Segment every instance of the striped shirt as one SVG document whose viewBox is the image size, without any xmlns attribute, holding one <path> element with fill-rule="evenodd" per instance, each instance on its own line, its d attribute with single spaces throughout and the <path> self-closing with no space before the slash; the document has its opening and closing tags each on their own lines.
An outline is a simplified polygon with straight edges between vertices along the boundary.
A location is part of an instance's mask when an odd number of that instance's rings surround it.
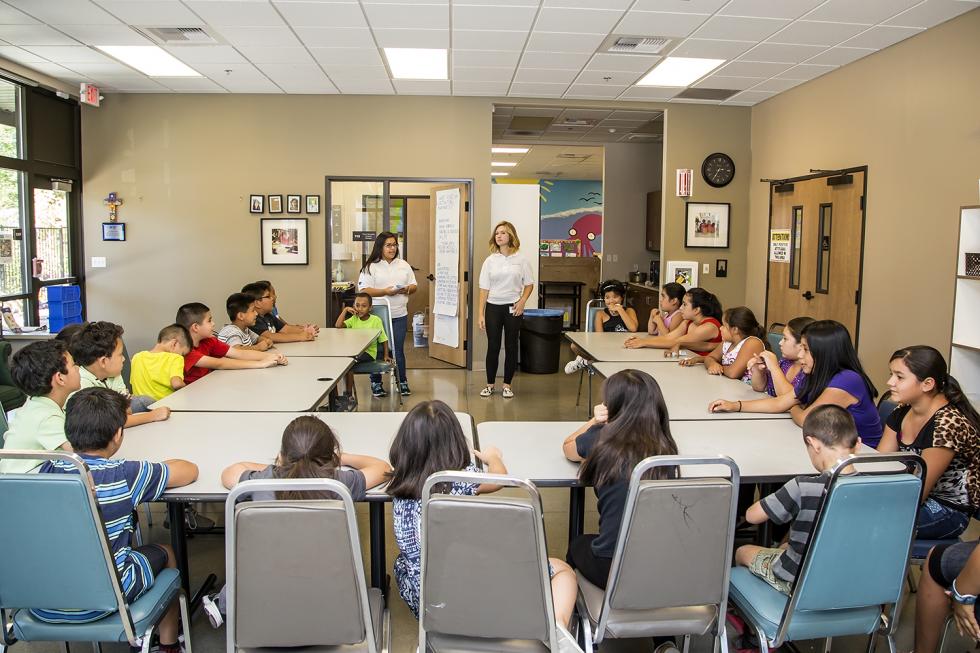
<svg viewBox="0 0 980 653">
<path fill-rule="evenodd" d="M 247 327 L 243 329 L 235 324 L 227 324 L 217 333 L 217 339 L 231 347 L 236 346 L 251 346 L 256 344 L 260 336 L 251 329 Z"/>
<path fill-rule="evenodd" d="M 778 524 L 784 524 L 792 521 L 789 532 L 788 546 L 773 565 L 773 572 L 777 578 L 790 582 L 794 581 L 799 571 L 803 553 L 813 528 L 829 478 L 829 472 L 816 476 L 800 476 L 791 480 L 774 493 L 762 499 L 761 505 L 770 520 Z"/>
<path fill-rule="evenodd" d="M 133 512 L 139 504 L 158 500 L 166 489 L 170 470 L 165 463 L 117 460 L 79 454 L 89 467 L 94 482 L 98 502 L 126 601 L 132 603 L 153 585 L 154 577 L 149 561 L 145 556 L 132 550 L 131 541 L 134 530 Z M 30 612 L 37 618 L 50 623 L 80 623 L 98 620 L 112 613 L 98 610 L 66 610 L 53 608 L 35 609 Z M 48 461 L 39 469 L 40 473 L 77 473 L 75 467 L 68 461 Z"/>
</svg>

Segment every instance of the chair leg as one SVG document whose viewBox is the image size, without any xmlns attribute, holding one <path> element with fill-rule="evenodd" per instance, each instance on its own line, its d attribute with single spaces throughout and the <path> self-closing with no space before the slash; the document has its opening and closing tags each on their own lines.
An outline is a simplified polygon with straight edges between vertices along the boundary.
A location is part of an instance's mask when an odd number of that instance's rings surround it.
<svg viewBox="0 0 980 653">
<path fill-rule="evenodd" d="M 178 597 L 181 621 L 183 628 L 185 653 L 192 653 L 191 632 L 191 625 L 190 612 L 188 606 L 188 602 L 186 594 L 181 590 Z"/>
<path fill-rule="evenodd" d="M 583 378 L 585 373 L 585 369 L 581 369 L 579 377 L 578 389 L 576 399 L 576 408 L 580 405 L 581 394 L 583 382 Z"/>
<path fill-rule="evenodd" d="M 893 634 L 889 633 L 887 636 L 887 640 L 889 648 L 889 653 L 897 653 L 897 647 L 894 638 Z"/>
<path fill-rule="evenodd" d="M 143 634 L 141 644 L 141 653 L 149 653 L 151 648 L 153 635 L 154 631 L 154 626 L 152 625 L 147 628 L 145 633 Z"/>
<path fill-rule="evenodd" d="M 94 642 L 90 643 L 92 644 L 93 653 L 102 653 L 102 647 L 101 642 Z"/>
<path fill-rule="evenodd" d="M 878 632 L 876 629 L 869 637 L 867 653 L 874 653 L 877 643 Z"/>
<path fill-rule="evenodd" d="M 681 649 L 682 653 L 689 653 L 691 636 L 686 634 L 683 638 L 683 643 Z"/>
<path fill-rule="evenodd" d="M 953 617 L 951 615 L 946 618 L 937 649 L 937 653 L 942 653 L 948 634 L 950 626 L 953 622 Z"/>
<path fill-rule="evenodd" d="M 147 503 L 145 507 L 146 516 L 147 522 L 147 527 L 152 527 L 153 525 L 151 512 L 149 503 Z"/>
<path fill-rule="evenodd" d="M 829 653 L 831 649 L 832 641 L 832 637 L 826 637 L 824 643 L 824 653 Z"/>
<path fill-rule="evenodd" d="M 769 653 L 769 643 L 766 635 L 761 628 L 753 625 L 755 627 L 756 633 L 759 643 L 760 653 Z"/>
<path fill-rule="evenodd" d="M 70 653 L 69 644 L 67 641 L 59 642 L 61 653 Z M 0 645 L 0 651 L 4 650 L 4 646 Z"/>
</svg>

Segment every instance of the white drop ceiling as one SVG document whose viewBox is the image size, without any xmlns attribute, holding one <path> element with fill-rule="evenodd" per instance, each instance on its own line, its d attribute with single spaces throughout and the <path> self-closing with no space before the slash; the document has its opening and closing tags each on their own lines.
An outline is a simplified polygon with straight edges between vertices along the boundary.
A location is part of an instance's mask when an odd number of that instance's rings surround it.
<svg viewBox="0 0 980 653">
<path fill-rule="evenodd" d="M 603 146 L 532 145 L 527 153 L 503 154 L 492 154 L 492 160 L 514 162 L 517 166 L 509 168 L 494 168 L 509 173 L 504 179 L 562 179 L 585 180 L 603 180 Z"/>
<path fill-rule="evenodd" d="M 0 56 L 69 83 L 92 82 L 111 92 L 354 94 L 401 94 L 677 101 L 732 105 L 752 105 L 980 6 L 980 0 L 255 0 L 5 0 L 0 3 Z M 725 59 L 729 62 L 691 86 L 703 89 L 731 89 L 739 92 L 724 101 L 678 99 L 681 88 L 645 88 L 632 85 L 657 63 L 660 57 L 598 52 L 608 35 L 669 36 L 668 55 Z M 204 76 L 197 79 L 150 78 L 92 48 L 96 45 L 151 45 L 134 27 L 179 27 L 203 27 L 218 38 L 218 44 L 170 46 L 166 49 Z M 385 47 L 448 48 L 450 56 L 450 81 L 392 81 L 379 50 Z"/>
</svg>

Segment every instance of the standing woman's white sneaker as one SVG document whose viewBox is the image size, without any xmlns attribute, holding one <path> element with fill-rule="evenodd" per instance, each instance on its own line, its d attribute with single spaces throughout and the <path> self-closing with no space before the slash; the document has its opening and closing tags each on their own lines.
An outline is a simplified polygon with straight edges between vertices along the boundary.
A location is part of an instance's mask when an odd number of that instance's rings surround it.
<svg viewBox="0 0 980 653">
<path fill-rule="evenodd" d="M 572 374 L 587 367 L 588 361 L 581 356 L 577 356 L 574 360 L 570 361 L 565 365 L 564 370 L 566 374 Z"/>
</svg>

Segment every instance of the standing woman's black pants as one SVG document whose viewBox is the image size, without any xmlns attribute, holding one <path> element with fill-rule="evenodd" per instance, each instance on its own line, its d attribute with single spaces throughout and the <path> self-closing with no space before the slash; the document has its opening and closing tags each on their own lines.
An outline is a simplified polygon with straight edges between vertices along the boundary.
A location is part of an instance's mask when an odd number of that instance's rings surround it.
<svg viewBox="0 0 980 653">
<path fill-rule="evenodd" d="M 487 384 L 494 385 L 497 372 L 501 342 L 501 337 L 503 333 L 505 352 L 504 383 L 509 385 L 516 371 L 518 355 L 518 340 L 522 317 L 511 315 L 510 310 L 513 304 L 497 305 L 488 302 L 485 307 L 485 321 L 488 344 L 486 360 Z"/>
</svg>

